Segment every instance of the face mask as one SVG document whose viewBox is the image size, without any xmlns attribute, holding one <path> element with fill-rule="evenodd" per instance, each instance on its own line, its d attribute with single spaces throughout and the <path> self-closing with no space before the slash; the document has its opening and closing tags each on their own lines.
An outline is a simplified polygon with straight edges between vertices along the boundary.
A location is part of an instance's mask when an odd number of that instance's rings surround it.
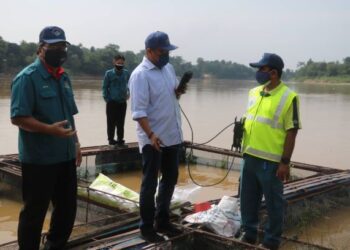
<svg viewBox="0 0 350 250">
<path fill-rule="evenodd" d="M 156 66 L 160 69 L 166 65 L 169 61 L 169 53 L 165 53 L 167 54 L 161 54 L 163 55 L 159 56 L 159 58 L 158 62 L 155 63 Z"/>
<path fill-rule="evenodd" d="M 262 85 L 266 83 L 270 80 L 270 72 L 266 72 L 258 71 L 256 73 L 256 79 L 258 83 Z"/>
<path fill-rule="evenodd" d="M 117 71 L 121 71 L 124 67 L 124 65 L 118 64 L 116 64 L 115 67 Z"/>
<path fill-rule="evenodd" d="M 46 50 L 45 53 L 45 62 L 49 65 L 53 67 L 59 67 L 66 61 L 67 57 L 67 53 L 65 50 L 59 49 L 53 49 L 49 50 Z"/>
</svg>

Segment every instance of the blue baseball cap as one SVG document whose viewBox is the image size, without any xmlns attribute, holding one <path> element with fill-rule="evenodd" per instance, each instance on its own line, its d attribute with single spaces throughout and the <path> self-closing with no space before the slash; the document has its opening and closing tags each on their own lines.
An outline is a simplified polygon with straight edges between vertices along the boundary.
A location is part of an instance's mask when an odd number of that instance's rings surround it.
<svg viewBox="0 0 350 250">
<path fill-rule="evenodd" d="M 148 48 L 155 49 L 159 48 L 164 50 L 168 50 L 168 51 L 177 49 L 178 47 L 174 45 L 170 44 L 169 38 L 167 34 L 163 32 L 159 31 L 157 31 L 148 35 L 145 41 L 145 46 L 146 50 Z"/>
<path fill-rule="evenodd" d="M 284 67 L 284 63 L 281 57 L 276 54 L 270 53 L 264 53 L 263 56 L 259 62 L 249 64 L 250 66 L 256 68 L 260 68 L 264 66 L 266 66 L 279 70 L 283 71 L 282 70 Z"/>
<path fill-rule="evenodd" d="M 39 43 L 44 43 L 51 44 L 61 42 L 66 42 L 67 44 L 71 44 L 67 41 L 66 41 L 65 32 L 60 28 L 56 26 L 47 26 L 49 27 L 45 27 L 40 33 L 39 38 Z"/>
</svg>

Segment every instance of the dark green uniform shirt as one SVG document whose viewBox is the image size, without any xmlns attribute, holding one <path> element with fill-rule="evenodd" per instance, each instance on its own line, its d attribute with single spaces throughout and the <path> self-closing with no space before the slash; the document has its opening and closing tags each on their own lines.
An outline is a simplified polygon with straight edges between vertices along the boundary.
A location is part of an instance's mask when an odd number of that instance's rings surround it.
<svg viewBox="0 0 350 250">
<path fill-rule="evenodd" d="M 38 57 L 33 63 L 24 69 L 14 78 L 11 88 L 11 118 L 25 116 L 31 116 L 43 123 L 50 124 L 65 120 L 69 120 L 69 125 L 74 129 L 75 127 L 73 115 L 78 113 L 74 98 L 70 80 L 67 74 L 64 72 L 60 79 L 56 80 L 47 70 Z M 54 164 L 71 160 L 75 158 L 75 141 L 73 137 L 63 138 L 45 134 L 39 132 L 35 133 L 26 131 L 20 128 L 19 131 L 19 160 L 24 163 L 45 165 Z"/>
<path fill-rule="evenodd" d="M 103 97 L 106 102 L 113 101 L 120 102 L 118 103 L 126 102 L 127 99 L 129 94 L 128 81 L 130 76 L 128 71 L 124 68 L 121 73 L 119 74 L 118 75 L 115 68 L 112 69 L 106 71 L 102 87 Z"/>
</svg>

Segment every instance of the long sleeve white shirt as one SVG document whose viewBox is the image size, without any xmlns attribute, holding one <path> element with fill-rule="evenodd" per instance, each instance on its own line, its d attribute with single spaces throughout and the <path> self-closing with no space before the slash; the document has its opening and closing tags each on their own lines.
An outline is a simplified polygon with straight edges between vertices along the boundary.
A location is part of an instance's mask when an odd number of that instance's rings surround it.
<svg viewBox="0 0 350 250">
<path fill-rule="evenodd" d="M 169 63 L 160 69 L 145 57 L 144 59 L 132 73 L 129 82 L 131 101 L 131 107 L 132 117 L 134 120 L 147 116 L 151 130 L 158 136 L 163 143 L 165 147 L 173 145 L 180 144 L 183 140 L 181 125 L 181 115 L 178 100 L 175 94 L 175 90 L 179 83 L 176 77 L 173 66 Z M 139 124 L 137 124 L 137 135 L 139 144 L 140 152 L 142 152 L 142 148 L 147 144 L 151 144 L 149 138 Z"/>
</svg>

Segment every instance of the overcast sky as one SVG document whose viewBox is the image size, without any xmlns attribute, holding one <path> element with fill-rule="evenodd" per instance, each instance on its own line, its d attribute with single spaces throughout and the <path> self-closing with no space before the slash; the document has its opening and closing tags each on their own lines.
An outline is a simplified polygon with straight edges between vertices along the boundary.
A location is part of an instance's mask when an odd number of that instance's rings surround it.
<svg viewBox="0 0 350 250">
<path fill-rule="evenodd" d="M 30 42 L 37 42 L 39 33 L 43 27 L 50 25 L 60 26 L 65 30 L 67 38 L 71 43 L 76 44 L 82 43 L 86 47 L 102 47 L 111 43 L 120 45 L 121 50 L 130 50 L 137 52 L 144 48 L 144 39 L 151 32 L 158 30 L 168 32 L 171 43 L 180 47 L 172 54 L 181 56 L 188 61 L 195 62 L 199 56 L 207 60 L 223 59 L 245 64 L 258 60 L 264 52 L 274 52 L 282 56 L 287 67 L 295 69 L 298 62 L 307 60 L 311 58 L 316 61 L 342 61 L 343 57 L 350 56 L 350 0 L 201 0 L 62 0 L 58 1 L 50 0 L 0 0 L 0 35 L 4 40 L 17 43 L 23 40 Z"/>
</svg>

